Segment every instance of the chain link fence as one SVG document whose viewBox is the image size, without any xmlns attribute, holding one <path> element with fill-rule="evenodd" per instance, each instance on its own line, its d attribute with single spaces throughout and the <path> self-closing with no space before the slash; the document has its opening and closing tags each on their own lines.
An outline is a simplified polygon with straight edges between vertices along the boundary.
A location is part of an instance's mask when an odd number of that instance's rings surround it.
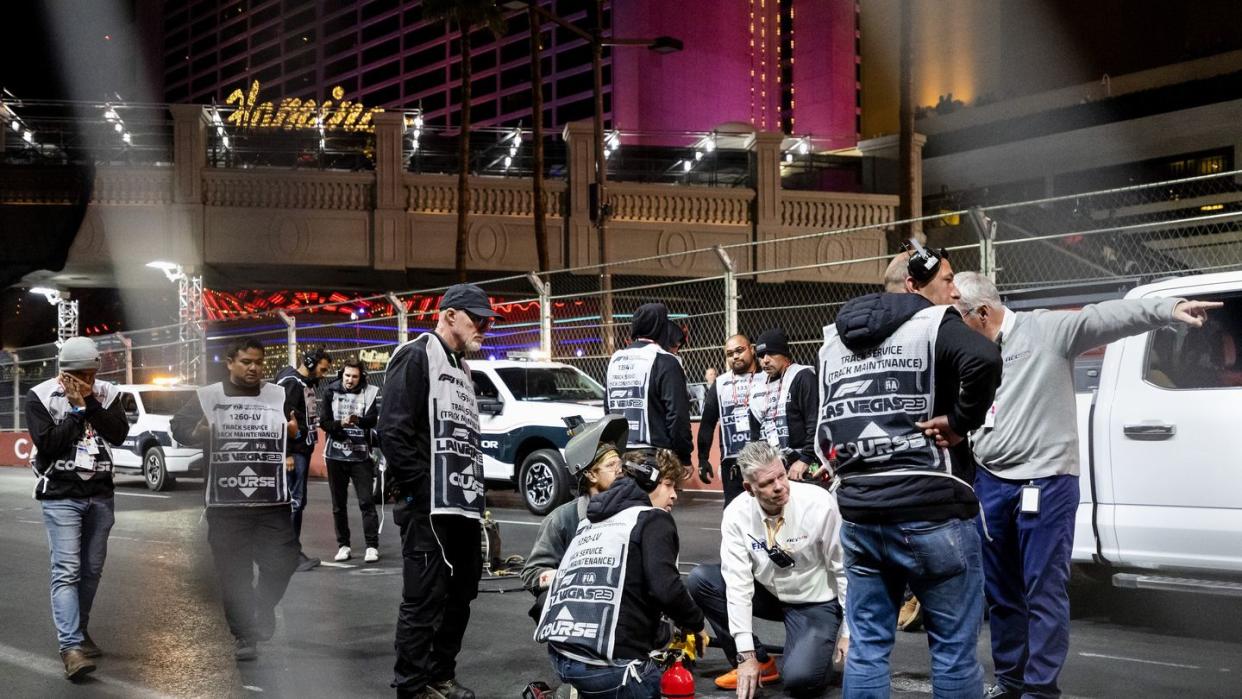
<svg viewBox="0 0 1242 699">
<path fill-rule="evenodd" d="M 611 352 L 629 343 L 631 316 L 641 304 L 659 300 L 668 306 L 671 319 L 687 331 L 687 344 L 679 351 L 690 383 L 701 383 L 708 367 L 723 369 L 722 343 L 732 331 L 754 336 L 776 326 L 787 332 L 796 362 L 813 363 L 825 327 L 849 298 L 879 290 L 888 254 L 843 258 L 834 244 L 840 235 L 889 229 L 897 222 L 858 227 L 610 264 L 611 292 L 604 292 L 599 266 L 479 281 L 505 317 L 491 329 L 478 358 L 547 358 L 573 365 L 602 383 Z M 996 281 L 1004 293 L 1084 288 L 1107 281 L 1114 290 L 1168 276 L 1242 269 L 1242 170 L 1163 182 L 981 207 L 982 219 L 961 208 L 920 218 L 933 244 L 947 244 L 955 270 L 979 270 L 994 258 Z M 325 349 L 337 368 L 345 357 L 360 358 L 372 383 L 382 387 L 387 362 L 401 342 L 433 329 L 444 286 L 256 314 L 233 314 L 208 322 L 206 346 L 208 380 L 220 380 L 228 344 L 239 337 L 252 336 L 267 346 L 268 377 L 312 349 Z M 149 383 L 173 380 L 178 374 L 178 325 L 94 337 L 104 357 L 99 377 L 116 382 Z M 17 348 L 0 356 L 0 429 L 21 429 L 26 391 L 56 374 L 55 344 Z M 721 257 L 720 274 L 653 274 L 651 261 L 674 270 L 687 256 Z M 994 239 L 980 241 L 978 230 L 995 223 Z"/>
</svg>

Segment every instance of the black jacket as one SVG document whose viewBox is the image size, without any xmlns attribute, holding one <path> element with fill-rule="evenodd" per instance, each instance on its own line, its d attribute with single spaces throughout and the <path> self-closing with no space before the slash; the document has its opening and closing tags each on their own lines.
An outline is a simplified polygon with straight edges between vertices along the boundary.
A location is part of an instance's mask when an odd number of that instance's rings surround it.
<svg viewBox="0 0 1242 699">
<path fill-rule="evenodd" d="M 287 441 L 287 454 L 311 454 L 314 450 L 314 442 L 308 442 L 308 437 L 313 433 L 307 421 L 308 412 L 306 402 L 305 387 L 314 387 L 314 380 L 303 376 L 295 368 L 286 366 L 277 373 L 274 382 L 281 386 L 285 391 L 284 413 L 287 418 L 291 412 L 295 412 L 298 426 L 298 434 Z M 290 376 L 293 380 L 285 380 Z"/>
<path fill-rule="evenodd" d="M 720 410 L 719 399 L 715 385 L 711 385 L 706 388 L 702 414 L 696 440 L 697 446 L 697 463 L 704 464 L 709 462 L 712 444 L 716 437 L 718 427 L 720 420 Z M 761 370 L 757 370 L 752 381 L 763 381 L 766 377 Z"/>
<path fill-rule="evenodd" d="M 676 453 L 683 464 L 690 464 L 693 447 L 691 428 L 689 395 L 684 368 L 677 358 L 671 354 L 661 353 L 656 358 L 653 364 L 651 379 L 648 388 L 647 402 L 651 446 L 669 449 Z M 629 347 L 641 347 L 652 343 L 647 340 L 636 340 Z M 608 395 L 607 386 L 604 395 Z"/>
<path fill-rule="evenodd" d="M 790 455 L 791 459 L 795 458 L 808 465 L 819 462 L 814 447 L 819 411 L 819 389 L 815 366 L 809 369 L 801 371 L 795 376 L 790 385 L 790 403 L 787 409 L 786 418 L 788 429 L 788 446 L 794 453 Z M 763 440 L 762 427 L 754 412 L 749 412 L 751 440 Z M 761 371 L 755 379 L 770 383 L 774 381 Z"/>
<path fill-rule="evenodd" d="M 34 465 L 40 476 L 47 476 L 47 481 L 36 489 L 35 497 L 39 500 L 98 497 L 112 496 L 114 489 L 112 475 L 100 473 L 85 481 L 72 472 L 49 471 L 49 464 L 71 457 L 84 432 L 88 422 L 108 444 L 120 446 L 127 437 L 129 425 L 119 399 L 115 400 L 106 410 L 93 394 L 86 397 L 84 411 L 69 414 L 58 424 L 54 423 L 52 417 L 32 389 L 26 396 L 25 415 L 28 431 L 37 450 Z"/>
<path fill-rule="evenodd" d="M 953 430 L 963 436 L 982 425 L 1000 381 L 1003 365 L 998 346 L 964 324 L 957 310 L 951 309 L 945 313 L 939 329 L 935 349 L 935 388 L 933 415 L 946 415 Z M 978 512 L 978 501 L 970 489 L 949 478 L 922 475 L 848 479 L 842 482 L 837 494 L 843 517 L 850 522 L 881 523 L 975 517 Z M 886 339 L 915 314 L 933 304 L 918 294 L 877 293 L 855 298 L 845 304 L 837 316 L 836 325 L 843 342 L 850 350 L 859 351 L 873 347 Z M 975 462 L 968 443 L 966 438 L 951 450 L 954 475 L 967 483 L 974 483 Z"/>
<path fill-rule="evenodd" d="M 336 379 L 327 386 L 322 404 L 320 427 L 327 434 L 339 440 L 348 439 L 341 422 L 336 420 L 333 410 L 333 394 L 343 393 L 360 394 L 367 388 L 368 384 L 366 373 L 362 372 L 359 384 L 352 390 L 345 390 L 340 378 Z M 377 425 L 379 414 L 378 396 L 365 413 L 357 420 L 357 426 L 368 432 Z"/>
<path fill-rule="evenodd" d="M 660 615 L 666 615 L 681 628 L 697 632 L 704 624 L 704 614 L 690 596 L 677 568 L 679 540 L 675 522 L 670 514 L 660 509 L 652 509 L 639 516 L 630 536 L 624 587 L 618 620 L 613 656 L 614 660 L 646 658 L 651 651 L 660 647 Z M 592 498 L 588 507 L 587 517 L 592 522 L 602 521 L 630 507 L 652 505 L 648 497 L 631 478 L 622 478 L 607 491 Z"/>
</svg>

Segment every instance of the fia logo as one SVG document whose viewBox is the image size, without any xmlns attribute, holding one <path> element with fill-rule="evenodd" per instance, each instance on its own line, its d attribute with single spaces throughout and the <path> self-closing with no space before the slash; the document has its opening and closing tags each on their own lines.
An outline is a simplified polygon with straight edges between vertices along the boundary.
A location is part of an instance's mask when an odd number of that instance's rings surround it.
<svg viewBox="0 0 1242 699">
<path fill-rule="evenodd" d="M 893 377 L 885 378 L 884 387 L 887 392 L 894 393 L 898 392 L 900 389 L 900 383 L 897 378 Z"/>
</svg>

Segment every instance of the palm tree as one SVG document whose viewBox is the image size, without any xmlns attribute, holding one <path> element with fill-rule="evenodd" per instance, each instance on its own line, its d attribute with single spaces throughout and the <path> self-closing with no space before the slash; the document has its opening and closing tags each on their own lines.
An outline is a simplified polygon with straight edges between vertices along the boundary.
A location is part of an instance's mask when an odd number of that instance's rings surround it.
<svg viewBox="0 0 1242 699">
<path fill-rule="evenodd" d="M 461 62 L 459 159 L 456 250 L 455 259 L 456 274 L 459 282 L 466 282 L 466 254 L 468 239 L 468 214 L 470 207 L 470 193 L 468 185 L 468 176 L 470 167 L 471 85 L 471 32 L 476 27 L 487 27 L 499 39 L 505 31 L 505 21 L 495 0 L 423 0 L 424 17 L 443 20 L 451 28 L 455 27 L 460 34 L 460 58 Z"/>
</svg>

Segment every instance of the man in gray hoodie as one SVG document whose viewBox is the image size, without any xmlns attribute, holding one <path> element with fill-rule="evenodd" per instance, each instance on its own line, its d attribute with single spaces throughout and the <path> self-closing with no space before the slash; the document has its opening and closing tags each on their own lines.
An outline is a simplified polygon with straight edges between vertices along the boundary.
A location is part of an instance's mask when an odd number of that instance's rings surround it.
<svg viewBox="0 0 1242 699">
<path fill-rule="evenodd" d="M 1067 588 L 1079 491 L 1078 439 L 1072 367 L 1076 357 L 1089 349 L 1173 323 L 1202 327 L 1207 311 L 1222 304 L 1170 298 L 1107 301 L 1075 311 L 1014 312 L 1004 307 L 994 284 L 982 274 L 964 271 L 954 278 L 960 297 L 956 304 L 966 324 L 999 345 L 1004 363 L 1004 377 L 982 427 L 971 434 L 972 451 L 982 468 L 976 470 L 975 487 L 991 539 L 983 542 L 985 588 L 989 609 L 996 684 L 989 689 L 988 697 L 1060 697 L 1057 680 L 1068 650 L 1070 614 Z"/>
</svg>

